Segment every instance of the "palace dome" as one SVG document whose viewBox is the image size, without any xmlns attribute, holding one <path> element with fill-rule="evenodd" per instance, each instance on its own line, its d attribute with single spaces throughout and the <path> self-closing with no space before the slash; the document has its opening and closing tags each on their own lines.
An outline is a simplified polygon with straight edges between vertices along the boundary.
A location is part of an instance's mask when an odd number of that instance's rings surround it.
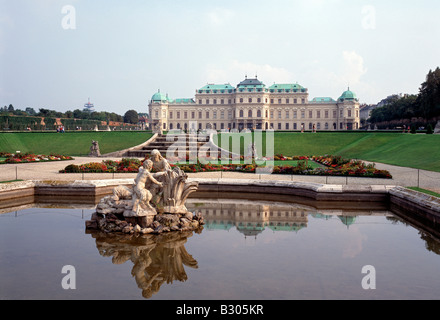
<svg viewBox="0 0 440 320">
<path fill-rule="evenodd" d="M 349 87 L 348 90 L 344 92 L 338 100 L 341 101 L 356 101 L 358 100 L 356 94 L 353 92 L 349 90 Z"/>
<path fill-rule="evenodd" d="M 167 96 L 163 94 L 159 92 L 156 93 L 152 96 L 151 100 L 154 102 L 167 102 L 169 100 Z"/>
</svg>

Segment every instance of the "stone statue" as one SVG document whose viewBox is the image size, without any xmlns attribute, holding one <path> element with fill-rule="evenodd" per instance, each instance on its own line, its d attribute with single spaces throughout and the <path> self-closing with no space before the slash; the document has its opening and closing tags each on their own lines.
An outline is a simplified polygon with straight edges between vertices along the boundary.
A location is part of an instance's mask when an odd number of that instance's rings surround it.
<svg viewBox="0 0 440 320">
<path fill-rule="evenodd" d="M 150 202 L 153 196 L 148 187 L 147 189 L 147 184 L 149 185 L 154 184 L 160 187 L 164 187 L 162 183 L 157 181 L 150 172 L 153 166 L 153 162 L 150 160 L 145 160 L 135 180 L 135 184 L 133 189 L 132 202 L 133 200 L 132 216 L 138 216 L 157 215 L 155 209 L 151 206 Z"/>
<path fill-rule="evenodd" d="M 100 157 L 101 155 L 99 146 L 98 141 L 96 141 L 92 140 L 92 146 L 90 147 L 90 151 L 89 156 L 92 157 Z"/>
<path fill-rule="evenodd" d="M 434 129 L 434 134 L 440 134 L 440 120 L 439 120 L 436 125 Z"/>
<path fill-rule="evenodd" d="M 179 226 L 187 229 L 198 228 L 203 220 L 199 214 L 195 216 L 186 208 L 185 203 L 189 195 L 198 189 L 198 182 L 187 182 L 187 175 L 178 167 L 172 168 L 166 159 L 162 157 L 158 150 L 153 150 L 151 154 L 151 160 L 146 159 L 139 171 L 131 187 L 121 185 L 113 188 L 113 195 L 104 197 L 97 206 L 96 212 L 91 221 L 86 221 L 86 227 L 90 229 L 100 229 L 107 232 L 114 231 L 122 231 L 122 225 L 127 226 L 128 223 L 134 226 L 138 225 L 137 232 L 149 233 L 162 230 L 170 231 L 169 226 L 158 225 L 158 221 L 166 221 L 163 216 L 176 216 L 176 218 L 170 218 L 174 224 L 175 230 L 179 230 Z M 106 218 L 110 214 L 110 223 Z M 152 169 L 157 172 L 151 174 Z M 157 218 L 158 214 L 162 216 Z"/>
</svg>

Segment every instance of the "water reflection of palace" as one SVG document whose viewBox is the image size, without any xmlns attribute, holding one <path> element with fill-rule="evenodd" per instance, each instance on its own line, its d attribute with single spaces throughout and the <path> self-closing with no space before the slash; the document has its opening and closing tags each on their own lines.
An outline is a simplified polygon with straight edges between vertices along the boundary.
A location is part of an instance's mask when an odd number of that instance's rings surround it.
<svg viewBox="0 0 440 320">
<path fill-rule="evenodd" d="M 315 218 L 321 218 L 326 219 L 336 216 L 340 219 L 342 223 L 349 226 L 354 223 L 359 212 L 350 212 L 342 210 L 318 210 L 310 206 L 299 204 L 275 202 L 263 202 L 245 200 L 207 199 L 204 200 L 192 199 L 187 200 L 187 206 L 190 211 L 202 213 L 206 222 L 205 229 L 212 230 L 218 229 L 225 230 L 229 230 L 235 228 L 247 237 L 251 236 L 255 237 L 267 228 L 274 231 L 284 231 L 297 232 L 302 229 L 307 227 L 309 214 Z M 371 212 L 362 212 L 363 215 L 367 214 L 372 215 L 377 213 Z M 379 213 L 383 216 L 383 211 Z"/>
</svg>

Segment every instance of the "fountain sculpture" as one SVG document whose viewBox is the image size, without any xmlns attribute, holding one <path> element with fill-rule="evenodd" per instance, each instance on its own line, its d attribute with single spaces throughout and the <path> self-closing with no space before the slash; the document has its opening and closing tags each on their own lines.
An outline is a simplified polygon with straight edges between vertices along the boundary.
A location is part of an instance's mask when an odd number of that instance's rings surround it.
<svg viewBox="0 0 440 320">
<path fill-rule="evenodd" d="M 172 168 L 166 159 L 162 157 L 158 150 L 152 150 L 151 159 L 146 159 L 141 167 L 133 185 L 129 187 L 122 185 L 113 188 L 113 194 L 105 197 L 98 204 L 95 212 L 90 220 L 86 222 L 86 229 L 97 229 L 107 232 L 140 233 L 144 234 L 151 233 L 159 233 L 167 231 L 185 231 L 198 229 L 204 224 L 203 217 L 199 214 L 193 214 L 186 208 L 185 203 L 189 195 L 197 190 L 199 182 L 187 182 L 187 175 L 178 167 Z M 150 172 L 154 169 L 155 173 Z"/>
</svg>

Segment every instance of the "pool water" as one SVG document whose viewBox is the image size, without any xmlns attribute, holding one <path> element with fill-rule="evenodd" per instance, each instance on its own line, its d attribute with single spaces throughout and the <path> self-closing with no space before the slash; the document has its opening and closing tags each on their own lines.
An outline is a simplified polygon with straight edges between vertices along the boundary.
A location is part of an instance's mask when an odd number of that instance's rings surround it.
<svg viewBox="0 0 440 320">
<path fill-rule="evenodd" d="M 187 206 L 192 211 L 201 211 L 207 222 L 201 232 L 173 233 L 159 235 L 132 236 L 85 231 L 85 223 L 94 211 L 91 207 L 71 209 L 32 207 L 0 214 L 0 299 L 133 299 L 224 300 L 361 299 L 438 299 L 440 295 L 440 243 L 438 239 L 414 227 L 387 210 L 352 210 L 318 209 L 300 204 L 238 200 L 191 199 Z M 365 276 L 375 285 L 375 289 L 365 288 Z M 74 289 L 62 288 L 68 277 Z M 73 266 L 73 272 L 63 272 L 63 266 Z M 363 272 L 363 266 L 371 266 L 375 272 Z"/>
</svg>

